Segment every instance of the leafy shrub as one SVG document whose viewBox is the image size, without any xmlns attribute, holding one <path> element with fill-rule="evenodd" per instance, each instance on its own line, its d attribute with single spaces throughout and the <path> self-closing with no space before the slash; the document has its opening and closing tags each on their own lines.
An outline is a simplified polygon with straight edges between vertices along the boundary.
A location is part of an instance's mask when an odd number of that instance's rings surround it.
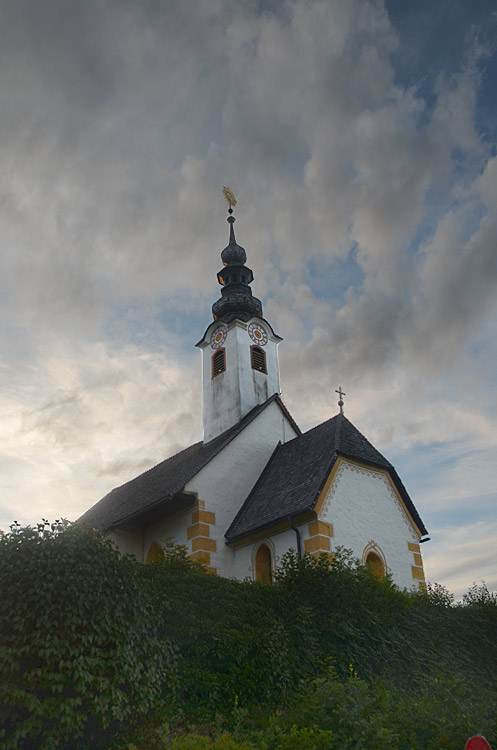
<svg viewBox="0 0 497 750">
<path fill-rule="evenodd" d="M 194 734 L 193 734 L 174 740 L 169 746 L 173 750 L 254 750 L 254 745 L 244 740 L 237 740 L 233 738 L 228 734 L 224 734 L 217 738 L 211 738 Z"/>
<path fill-rule="evenodd" d="M 482 580 L 481 585 L 474 584 L 463 597 L 463 604 L 468 607 L 490 607 L 497 608 L 497 594 L 490 592 L 485 582 Z"/>
<path fill-rule="evenodd" d="M 325 557 L 286 555 L 273 585 L 224 579 L 206 574 L 201 567 L 188 560 L 183 546 L 168 542 L 165 559 L 145 566 L 120 553 L 93 531 L 76 526 L 42 524 L 36 529 L 13 527 L 10 533 L 0 535 L 0 692 L 0 744 L 7 748 L 107 747 L 111 737 L 133 737 L 141 750 L 183 749 L 198 748 L 209 750 L 330 750 L 341 748 L 454 748 L 470 733 L 482 731 L 495 738 L 497 611 L 491 594 L 479 587 L 472 589 L 461 607 L 443 587 L 431 586 L 426 594 L 401 592 L 387 579 L 379 581 L 368 568 L 354 561 L 346 550 L 338 550 L 333 564 Z M 167 726 L 176 727 L 181 720 L 232 731 L 214 739 L 198 736 L 171 740 Z M 291 708 L 255 729 L 250 718 L 279 706 Z"/>
<path fill-rule="evenodd" d="M 164 674 L 173 677 L 174 659 L 170 642 L 164 638 L 158 639 L 159 621 L 143 581 L 142 568 L 134 559 L 120 555 L 112 545 L 92 530 L 80 526 L 45 522 L 36 528 L 12 526 L 11 531 L 0 535 L 0 595 L 2 603 L 0 614 L 0 733 L 2 748 L 50 748 L 88 746 L 95 747 L 126 721 L 149 710 L 164 687 Z"/>
<path fill-rule="evenodd" d="M 305 731 L 314 738 L 315 748 L 323 747 L 327 750 L 382 750 L 386 747 L 396 750 L 426 750 L 442 748 L 449 750 L 461 750 L 469 735 L 482 732 L 493 742 L 496 737 L 495 705 L 497 693 L 467 681 L 460 677 L 441 672 L 439 677 L 424 686 L 422 691 L 400 691 L 384 680 L 365 681 L 358 678 L 355 670 L 351 666 L 349 679 L 340 680 L 335 670 L 329 667 L 326 675 L 303 685 L 288 713 L 277 719 L 260 736 L 266 740 L 267 750 L 293 750 L 305 746 Z"/>
</svg>

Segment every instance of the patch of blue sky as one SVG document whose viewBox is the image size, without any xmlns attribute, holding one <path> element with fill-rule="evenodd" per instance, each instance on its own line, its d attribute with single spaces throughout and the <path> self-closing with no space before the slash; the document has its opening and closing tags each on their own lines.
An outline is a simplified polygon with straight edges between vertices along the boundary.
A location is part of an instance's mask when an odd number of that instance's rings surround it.
<svg viewBox="0 0 497 750">
<path fill-rule="evenodd" d="M 399 36 L 400 44 L 392 56 L 397 76 L 404 82 L 415 76 L 418 80 L 434 78 L 441 72 L 452 75 L 460 71 L 467 61 L 469 52 L 478 36 L 483 36 L 488 32 L 489 26 L 495 27 L 495 4 L 493 0 L 474 0 L 470 3 L 465 0 L 439 0 L 435 3 L 431 0 L 419 0 L 415 3 L 407 3 L 403 0 L 386 0 L 386 8 L 392 24 Z"/>
<path fill-rule="evenodd" d="M 494 508 L 492 513 L 492 503 L 484 504 L 480 503 L 478 496 L 474 498 L 468 496 L 466 505 L 457 504 L 449 509 L 445 507 L 439 511 L 428 509 L 423 509 L 422 518 L 432 538 L 436 533 L 429 529 L 435 529 L 439 530 L 439 534 L 444 527 L 453 526 L 463 526 L 483 521 L 489 523 L 497 519 L 497 512 Z M 496 497 L 494 495 L 493 504 L 495 506 Z M 416 506 L 416 499 L 413 500 Z M 421 509 L 417 507 L 418 511 Z"/>
<path fill-rule="evenodd" d="M 459 198 L 451 193 L 452 182 L 451 185 L 433 185 L 428 188 L 425 198 L 422 218 L 406 249 L 407 257 L 415 260 L 426 245 L 430 243 L 434 236 L 443 216 L 452 211 L 460 209 L 459 213 L 462 218 L 460 229 L 462 240 L 466 243 L 479 228 L 487 212 L 487 208 L 476 195 L 463 192 Z M 461 167 L 461 174 L 465 173 Z"/>
<path fill-rule="evenodd" d="M 418 487 L 428 487 L 432 486 L 431 476 L 444 474 L 456 465 L 460 455 L 451 443 L 450 449 L 447 443 L 443 442 L 438 444 L 431 443 L 423 445 L 417 444 L 411 445 L 408 450 L 404 450 L 397 452 L 389 450 L 388 458 L 406 483 L 415 482 Z M 420 474 L 421 465 L 424 471 Z"/>
<path fill-rule="evenodd" d="M 102 328 L 102 335 L 117 351 L 121 348 L 124 342 L 142 349 L 154 351 L 159 351 L 167 345 L 181 346 L 182 342 L 193 346 L 200 338 L 206 327 L 206 312 L 200 307 L 194 310 L 186 311 L 179 305 L 178 299 L 164 298 L 155 301 L 153 306 L 145 307 L 141 303 L 132 301 L 125 305 L 117 307 L 108 318 Z"/>
<path fill-rule="evenodd" d="M 420 125 L 429 120 L 437 99 L 436 86 L 440 75 L 448 81 L 470 64 L 478 64 L 480 76 L 475 122 L 478 131 L 487 142 L 493 141 L 497 132 L 497 99 L 494 94 L 497 86 L 497 48 L 496 41 L 497 18 L 495 2 L 491 0 L 474 0 L 470 3 L 465 0 L 439 0 L 436 4 L 431 0 L 419 0 L 415 3 L 407 3 L 403 0 L 386 0 L 386 7 L 391 21 L 399 37 L 400 44 L 390 57 L 395 73 L 394 82 L 403 87 L 415 87 L 417 95 L 425 101 L 425 107 L 420 114 Z"/>
<path fill-rule="evenodd" d="M 309 260 L 306 264 L 306 275 L 304 280 L 316 298 L 326 300 L 333 299 L 343 304 L 346 292 L 352 288 L 359 289 L 363 286 L 365 275 L 357 260 L 357 246 L 353 245 L 347 258 L 328 261 L 322 258 Z"/>
<path fill-rule="evenodd" d="M 201 339 L 206 329 L 213 319 L 210 309 L 206 309 L 202 306 L 187 311 L 178 309 L 169 305 L 162 306 L 158 313 L 157 319 L 163 329 L 173 333 L 176 337 L 185 342 L 186 348 L 191 344 L 192 347 Z"/>
</svg>

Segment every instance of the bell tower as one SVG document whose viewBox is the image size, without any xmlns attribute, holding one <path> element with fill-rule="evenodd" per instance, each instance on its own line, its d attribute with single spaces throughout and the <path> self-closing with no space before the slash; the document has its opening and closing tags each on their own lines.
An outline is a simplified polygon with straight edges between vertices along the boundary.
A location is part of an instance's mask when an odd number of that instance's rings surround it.
<svg viewBox="0 0 497 750">
<path fill-rule="evenodd" d="M 280 392 L 278 355 L 277 348 L 281 339 L 263 317 L 262 302 L 252 295 L 250 285 L 254 277 L 251 269 L 245 265 L 247 257 L 245 249 L 236 243 L 232 205 L 236 205 L 236 199 L 228 188 L 222 190 L 229 203 L 229 243 L 221 253 L 223 267 L 216 276 L 221 287 L 221 296 L 212 306 L 213 320 L 197 345 L 203 352 L 203 423 L 205 444 L 237 423 L 255 406 L 263 403 L 272 395 Z"/>
</svg>

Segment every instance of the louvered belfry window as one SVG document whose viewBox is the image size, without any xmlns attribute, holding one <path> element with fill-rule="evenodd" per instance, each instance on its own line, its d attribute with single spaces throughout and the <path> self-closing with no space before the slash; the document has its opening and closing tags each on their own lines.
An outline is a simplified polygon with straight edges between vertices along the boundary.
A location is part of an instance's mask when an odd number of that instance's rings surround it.
<svg viewBox="0 0 497 750">
<path fill-rule="evenodd" d="M 267 373 L 266 362 L 266 356 L 264 351 L 260 347 L 256 346 L 251 346 L 251 364 L 252 368 L 263 373 Z"/>
<path fill-rule="evenodd" d="M 217 350 L 214 354 L 212 358 L 212 376 L 213 378 L 226 370 L 225 349 L 222 348 Z"/>
</svg>

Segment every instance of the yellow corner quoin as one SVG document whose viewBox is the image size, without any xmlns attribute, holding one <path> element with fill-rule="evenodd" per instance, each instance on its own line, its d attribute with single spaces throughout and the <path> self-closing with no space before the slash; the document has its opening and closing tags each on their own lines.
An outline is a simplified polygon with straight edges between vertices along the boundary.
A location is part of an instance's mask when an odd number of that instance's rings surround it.
<svg viewBox="0 0 497 750">
<path fill-rule="evenodd" d="M 208 574 L 210 574 L 217 575 L 217 569 L 212 567 L 206 566 L 205 564 L 204 569 Z"/>
<path fill-rule="evenodd" d="M 415 552 L 420 553 L 420 545 L 416 543 L 408 542 L 408 548 L 411 552 Z"/>
<path fill-rule="evenodd" d="M 199 562 L 207 566 L 210 566 L 210 553 L 205 551 L 198 551 L 188 555 L 188 559 Z"/>
<path fill-rule="evenodd" d="M 311 553 L 317 551 L 330 551 L 330 541 L 329 537 L 319 535 L 305 541 L 305 552 Z"/>
<path fill-rule="evenodd" d="M 330 562 L 332 562 L 335 558 L 335 553 L 331 552 L 326 552 L 318 550 L 315 551 L 311 553 L 310 553 L 312 557 L 318 558 L 322 555 L 326 555 Z"/>
<path fill-rule="evenodd" d="M 418 583 L 419 591 L 426 592 L 427 590 L 427 586 L 426 582 L 422 581 L 421 581 Z"/>
<path fill-rule="evenodd" d="M 204 509 L 197 509 L 192 512 L 192 523 L 194 524 L 198 523 L 215 524 L 215 513 L 203 510 Z"/>
<path fill-rule="evenodd" d="M 423 567 L 423 564 L 422 557 L 420 553 L 414 553 L 413 556 L 415 565 L 418 566 Z"/>
<path fill-rule="evenodd" d="M 412 566 L 411 567 L 412 573 L 412 577 L 417 580 L 420 581 L 424 581 L 425 579 L 424 571 L 422 567 Z"/>
<path fill-rule="evenodd" d="M 203 501 L 198 499 L 194 502 L 193 507 L 194 508 L 204 508 L 205 506 L 205 501 Z"/>
<path fill-rule="evenodd" d="M 208 537 L 210 534 L 210 526 L 206 524 L 200 523 L 196 523 L 191 526 L 187 528 L 187 538 L 190 539 L 201 536 Z"/>
<path fill-rule="evenodd" d="M 318 535 L 322 535 L 326 536 L 333 537 L 333 528 L 332 524 L 324 522 L 319 520 L 316 520 L 309 523 L 309 535 L 312 537 Z"/>
<path fill-rule="evenodd" d="M 198 537 L 192 540 L 192 552 L 202 550 L 211 552 L 215 552 L 217 548 L 216 541 L 215 539 L 200 537 Z"/>
</svg>

